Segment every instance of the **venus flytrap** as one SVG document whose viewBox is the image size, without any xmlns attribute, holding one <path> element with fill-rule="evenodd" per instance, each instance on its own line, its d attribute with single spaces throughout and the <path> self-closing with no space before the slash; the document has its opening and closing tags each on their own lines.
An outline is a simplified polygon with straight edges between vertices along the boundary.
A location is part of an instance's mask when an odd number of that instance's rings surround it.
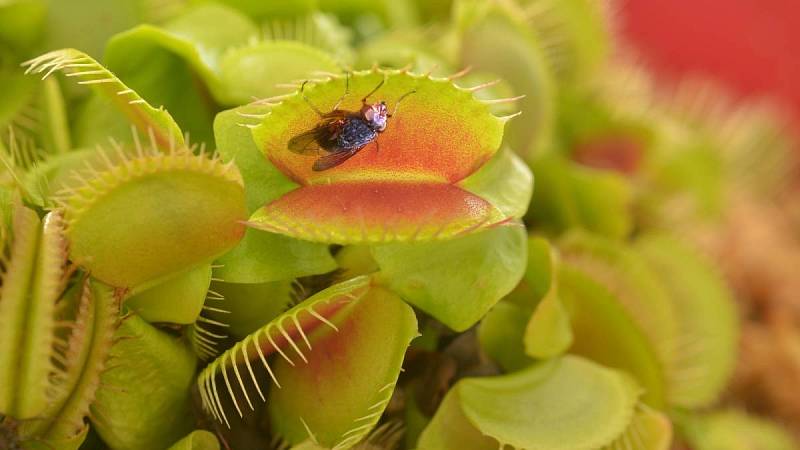
<svg viewBox="0 0 800 450">
<path fill-rule="evenodd" d="M 5 268 L 2 279 L 2 298 L 0 315 L 3 337 L 0 341 L 4 347 L 0 361 L 3 389 L 0 395 L 0 408 L 4 414 L 20 419 L 30 419 L 38 416 L 46 408 L 50 373 L 56 370 L 50 358 L 55 346 L 55 308 L 65 264 L 65 247 L 63 233 L 63 223 L 58 215 L 49 216 L 43 226 L 35 212 L 23 206 L 18 200 L 13 211 L 13 226 L 11 230 L 11 242 L 4 242 L 4 252 L 9 252 L 3 264 Z"/>
<path fill-rule="evenodd" d="M 560 247 L 564 264 L 587 275 L 602 285 L 621 302 L 623 307 L 653 345 L 662 365 L 668 367 L 675 356 L 675 341 L 678 334 L 678 324 L 677 313 L 664 286 L 659 283 L 655 273 L 647 267 L 637 254 L 611 242 L 589 236 L 575 234 L 567 237 Z"/>
<path fill-rule="evenodd" d="M 646 77 L 625 65 L 622 76 L 607 67 L 614 42 L 606 3 L 587 0 L 328 1 L 130 0 L 115 3 L 115 20 L 64 41 L 78 20 L 57 24 L 65 5 L 52 6 L 46 47 L 83 46 L 51 52 L 30 61 L 26 70 L 46 79 L 43 85 L 0 67 L 1 79 L 17 86 L 0 97 L 0 125 L 14 124 L 0 144 L 0 233 L 6 253 L 0 298 L 0 380 L 0 444 L 40 449 L 89 447 L 174 449 L 263 448 L 306 450 L 464 450 L 505 449 L 667 450 L 675 434 L 700 450 L 712 447 L 733 428 L 748 440 L 767 428 L 750 420 L 694 411 L 715 406 L 735 363 L 737 319 L 726 284 L 695 248 L 662 230 L 676 221 L 693 230 L 723 204 L 724 174 L 741 174 L 755 143 L 775 134 L 768 120 L 752 111 L 726 121 L 680 96 L 661 106 Z M 289 142 L 315 127 L 332 107 L 359 112 L 364 95 L 367 106 L 387 101 L 388 127 L 341 165 L 314 171 L 325 151 L 299 151 Z M 36 25 L 41 0 L 14 0 L 0 7 L 0 19 L 23 5 L 31 14 L 0 30 L 0 62 L 21 60 L 33 41 L 20 24 Z M 107 10 L 106 3 L 80 0 L 71 11 L 87 21 Z M 148 22 L 110 38 L 102 65 L 94 59 L 110 31 L 136 25 L 139 16 Z M 758 165 L 762 186 L 779 158 Z M 761 433 L 763 442 L 785 445 L 778 431 Z M 707 158 L 718 147 L 725 147 L 725 158 Z M 714 119 L 692 126 L 698 114 Z M 715 132 L 739 127 L 747 133 Z"/>
<path fill-rule="evenodd" d="M 66 106 L 60 87 L 55 80 L 47 80 L 38 90 L 36 81 L 20 73 L 15 69 L 0 69 L 0 80 L 14 94 L 3 98 L 0 108 L 0 138 L 6 143 L 15 140 L 22 140 L 35 146 L 44 154 L 62 154 L 70 150 L 70 133 L 67 122 Z"/>
<path fill-rule="evenodd" d="M 450 80 L 410 74 L 403 71 L 372 70 L 328 79 L 304 89 L 311 104 L 333 106 L 346 90 L 346 82 L 354 94 L 343 99 L 340 108 L 357 109 L 361 103 L 357 99 L 385 80 L 376 94 L 391 104 L 409 91 L 414 93 L 403 100 L 402 108 L 375 144 L 353 156 L 348 163 L 323 172 L 312 171 L 314 155 L 300 155 L 286 148 L 288 141 L 320 119 L 299 93 L 279 98 L 280 102 L 264 113 L 262 121 L 243 122 L 252 127 L 257 144 L 276 167 L 301 186 L 268 204 L 251 217 L 249 223 L 254 227 L 307 240 L 337 243 L 370 243 L 446 239 L 496 225 L 510 219 L 495 206 L 457 185 L 491 158 L 499 146 L 505 119 L 491 116 L 486 105 L 475 100 L 469 91 L 454 86 Z M 347 205 L 335 205 L 333 198 L 351 199 Z M 382 145 L 393 157 L 383 157 L 376 146 Z M 435 128 L 443 131 L 435 134 L 421 131 Z M 463 142 L 459 150 L 450 150 L 457 142 Z M 417 148 L 428 148 L 428 152 L 418 153 Z M 396 207 L 388 208 L 388 198 Z"/>
<path fill-rule="evenodd" d="M 709 450 L 723 447 L 737 450 L 746 448 L 749 442 L 755 442 L 768 448 L 779 450 L 788 450 L 794 448 L 795 444 L 785 431 L 773 423 L 750 415 L 743 411 L 734 409 L 728 409 L 705 414 L 685 415 L 678 422 L 687 443 L 700 450 Z"/>
<path fill-rule="evenodd" d="M 222 266 L 215 269 L 216 276 L 227 282 L 256 284 L 330 272 L 337 267 L 326 244 L 303 241 L 286 236 L 248 228 L 240 244 L 217 261 Z M 266 204 L 298 186 L 266 160 L 253 139 L 249 128 L 240 125 L 267 111 L 267 107 L 255 105 L 238 108 L 220 113 L 215 120 L 214 130 L 219 144 L 219 152 L 222 159 L 237 166 L 244 182 L 248 212 L 251 214 Z M 296 255 L 290 260 L 283 259 L 284 254 Z"/>
<path fill-rule="evenodd" d="M 167 22 L 162 26 L 143 25 L 115 36 L 109 43 L 106 53 L 107 65 L 117 74 L 150 101 L 165 105 L 181 125 L 198 142 L 212 143 L 215 139 L 210 132 L 214 114 L 223 106 L 234 106 L 249 102 L 255 97 L 267 97 L 281 92 L 280 84 L 308 77 L 314 71 L 339 72 L 339 65 L 334 56 L 318 46 L 325 40 L 314 35 L 282 36 L 276 39 L 273 34 L 264 35 L 253 21 L 232 9 L 214 3 L 190 8 L 185 14 Z M 200 85 L 188 81 L 196 77 L 203 81 Z M 310 25 L 305 30 L 315 31 Z"/>
<path fill-rule="evenodd" d="M 710 264 L 684 243 L 666 235 L 644 235 L 627 248 L 602 239 L 573 235 L 563 241 L 557 251 L 558 258 L 536 239 L 531 240 L 529 266 L 554 267 L 549 289 L 519 289 L 508 299 L 497 305 L 482 322 L 479 335 L 483 350 L 506 371 L 517 372 L 541 359 L 550 358 L 564 352 L 582 355 L 608 366 L 626 370 L 645 388 L 636 427 L 646 429 L 647 448 L 666 448 L 670 434 L 669 420 L 662 414 L 649 408 L 693 408 L 710 404 L 718 396 L 730 375 L 730 362 L 735 355 L 736 316 L 729 294 Z M 665 327 L 666 321 L 656 325 L 644 319 L 657 316 L 676 324 L 674 332 Z M 525 285 L 544 286 L 542 278 L 525 277 Z M 608 447 L 623 446 L 634 437 L 632 433 Z M 617 260 L 615 264 L 596 264 L 610 258 Z M 637 305 L 646 305 L 649 312 L 637 311 Z M 707 317 L 720 317 L 712 325 Z"/>
<path fill-rule="evenodd" d="M 263 39 L 267 41 L 296 41 L 320 49 L 333 56 L 340 66 L 345 67 L 353 62 L 355 51 L 352 47 L 353 42 L 353 31 L 340 23 L 337 17 L 329 13 L 317 12 L 305 12 L 294 17 L 280 18 L 273 18 L 263 22 L 262 29 Z"/>
<path fill-rule="evenodd" d="M 499 448 L 528 449 L 598 449 L 610 444 L 625 431 L 633 417 L 640 389 L 632 379 L 623 373 L 611 370 L 574 356 L 567 356 L 532 366 L 514 374 L 496 377 L 465 379 L 454 387 L 420 438 L 420 448 L 487 450 Z M 570 421 L 563 421 L 564 416 L 572 417 Z"/>
<path fill-rule="evenodd" d="M 204 306 L 211 282 L 212 276 L 212 269 L 209 263 L 180 274 L 150 288 L 134 293 L 126 299 L 125 304 L 148 322 L 154 323 L 163 322 L 181 324 L 191 324 L 195 322 Z M 169 298 L 169 302 L 163 301 Z"/>
<path fill-rule="evenodd" d="M 589 0 L 571 0 L 563 1 L 541 0 L 523 0 L 518 2 L 522 13 L 541 41 L 547 58 L 558 83 L 562 86 L 582 83 L 592 78 L 607 62 L 615 44 L 615 37 L 613 33 L 615 9 L 620 7 L 613 2 Z"/>
<path fill-rule="evenodd" d="M 443 52 L 438 51 L 436 43 L 442 40 L 441 31 L 426 29 L 415 30 L 412 34 L 407 31 L 392 33 L 387 33 L 375 38 L 364 41 L 358 49 L 358 57 L 356 61 L 356 67 L 366 69 L 376 64 L 382 67 L 400 68 L 408 67 L 413 71 L 419 73 L 430 73 L 436 76 L 446 76 L 454 71 L 451 63 Z M 431 42 L 435 43 L 431 47 Z"/>
<path fill-rule="evenodd" d="M 570 316 L 573 338 L 572 351 L 612 367 L 622 369 L 633 375 L 644 389 L 643 400 L 654 407 L 662 407 L 665 402 L 665 376 L 662 371 L 655 348 L 647 339 L 644 333 L 635 323 L 616 297 L 603 286 L 579 271 L 564 266 L 559 273 L 559 287 L 560 297 L 569 309 L 571 305 L 581 305 L 573 309 Z M 604 341 L 597 341 L 598 334 L 605 336 Z"/>
<path fill-rule="evenodd" d="M 90 410 L 93 427 L 109 446 L 120 449 L 166 448 L 192 430 L 193 424 L 190 399 L 197 361 L 187 342 L 157 329 L 135 314 L 128 314 L 122 321 L 114 336 L 115 342 L 110 351 L 106 369 L 100 377 L 100 384 Z"/>
<path fill-rule="evenodd" d="M 527 161 L 549 143 L 554 114 L 554 83 L 551 65 L 543 52 L 540 39 L 526 21 L 525 13 L 510 2 L 483 2 L 471 0 L 455 2 L 453 19 L 458 38 L 457 61 L 464 66 L 469 66 L 498 75 L 511 84 L 515 92 L 527 94 L 518 104 L 524 117 L 510 125 L 506 142 Z"/>
<path fill-rule="evenodd" d="M 190 433 L 185 437 L 168 448 L 167 450 L 219 450 L 220 447 L 217 438 L 211 433 L 205 430 L 197 430 Z"/>
<path fill-rule="evenodd" d="M 252 383 L 263 402 L 266 398 L 273 426 L 283 438 L 293 443 L 299 443 L 310 437 L 328 447 L 348 448 L 361 440 L 376 424 L 392 393 L 405 349 L 416 333 L 416 320 L 410 308 L 392 293 L 378 286 L 368 277 L 359 277 L 324 290 L 304 301 L 245 338 L 223 354 L 200 374 L 198 384 L 205 409 L 217 419 L 229 425 L 234 410 L 240 417 L 258 398 L 251 398 L 245 385 Z M 265 380 L 271 380 L 273 384 L 267 392 Z M 271 355 L 281 356 L 270 363 Z"/>
<path fill-rule="evenodd" d="M 299 300 L 297 282 L 285 280 L 254 284 L 248 283 L 228 283 L 220 281 L 213 281 L 211 288 L 211 292 L 217 293 L 224 299 L 220 304 L 226 311 L 208 311 L 206 316 L 226 324 L 228 332 L 238 340 L 245 337 L 290 308 Z"/>
<path fill-rule="evenodd" d="M 671 403 L 687 408 L 705 407 L 717 400 L 732 373 L 736 354 L 735 344 L 738 340 L 739 318 L 732 296 L 722 277 L 707 258 L 684 241 L 673 236 L 653 233 L 639 238 L 634 243 L 636 249 L 653 269 L 668 291 L 678 317 L 680 331 L 674 366 L 669 378 L 670 387 L 669 394 Z M 714 316 L 713 322 L 706 319 Z"/>
<path fill-rule="evenodd" d="M 57 71 L 63 71 L 66 77 L 73 78 L 78 85 L 88 86 L 111 101 L 119 111 L 123 113 L 129 122 L 133 124 L 144 133 L 151 134 L 158 148 L 167 148 L 183 142 L 183 134 L 169 113 L 162 109 L 156 109 L 134 91 L 121 81 L 111 72 L 85 53 L 72 49 L 65 49 L 53 51 L 23 63 L 27 68 L 25 73 L 40 74 L 44 80 Z"/>
<path fill-rule="evenodd" d="M 64 343 L 56 347 L 57 354 L 54 358 L 58 367 L 55 374 L 53 387 L 48 389 L 52 394 L 45 410 L 36 419 L 22 423 L 19 427 L 18 438 L 24 445 L 33 448 L 52 448 L 77 449 L 86 437 L 89 427 L 85 422 L 91 404 L 101 383 L 100 377 L 107 367 L 106 363 L 117 324 L 119 309 L 119 300 L 110 288 L 82 277 L 75 286 L 64 294 L 58 305 L 60 311 L 56 317 L 64 323 L 66 332 L 60 332 L 55 339 L 63 339 Z"/>
<path fill-rule="evenodd" d="M 119 165 L 107 164 L 86 174 L 83 185 L 67 190 L 62 198 L 73 260 L 90 268 L 94 276 L 115 286 L 132 288 L 164 278 L 196 265 L 209 262 L 236 244 L 244 232 L 239 222 L 244 216 L 244 194 L 238 170 L 214 158 L 190 153 L 188 149 L 176 149 L 165 154 L 137 148 L 137 156 L 123 159 Z M 140 238 L 147 240 L 152 244 L 142 248 Z M 184 211 L 183 215 L 174 215 L 175 208 Z M 162 208 L 165 204 L 173 205 L 171 211 Z M 136 211 L 126 206 L 132 204 L 138 205 Z M 126 223 L 125 228 L 113 225 Z M 130 233 L 135 230 L 139 233 L 138 237 Z M 124 261 L 119 255 L 127 255 Z M 196 207 L 203 202 L 203 208 Z"/>
</svg>

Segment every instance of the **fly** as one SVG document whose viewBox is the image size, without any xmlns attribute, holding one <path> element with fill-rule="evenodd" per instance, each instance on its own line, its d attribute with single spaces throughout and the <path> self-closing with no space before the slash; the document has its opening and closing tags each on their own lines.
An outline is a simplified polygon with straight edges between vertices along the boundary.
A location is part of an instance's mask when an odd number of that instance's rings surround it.
<svg viewBox="0 0 800 450">
<path fill-rule="evenodd" d="M 392 112 L 388 113 L 388 108 L 385 101 L 370 104 L 366 101 L 385 84 L 385 78 L 361 100 L 363 106 L 357 111 L 339 109 L 339 105 L 349 93 L 349 75 L 347 75 L 345 93 L 340 97 L 330 112 L 324 113 L 311 103 L 304 93 L 305 81 L 299 91 L 303 99 L 320 117 L 319 123 L 313 128 L 290 139 L 288 143 L 288 148 L 295 153 L 304 154 L 320 154 L 320 150 L 328 153 L 316 159 L 311 169 L 315 171 L 324 171 L 342 164 L 369 144 L 374 141 L 379 148 L 377 138 L 387 127 L 388 119 L 395 115 L 401 101 L 417 90 L 412 90 L 403 95 L 398 99 Z"/>
</svg>

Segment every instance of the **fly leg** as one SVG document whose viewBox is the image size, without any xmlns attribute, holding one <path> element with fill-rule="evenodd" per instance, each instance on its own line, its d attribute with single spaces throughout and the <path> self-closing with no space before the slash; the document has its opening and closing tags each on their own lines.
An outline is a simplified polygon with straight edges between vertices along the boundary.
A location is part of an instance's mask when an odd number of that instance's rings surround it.
<svg viewBox="0 0 800 450">
<path fill-rule="evenodd" d="M 408 96 L 412 94 L 416 93 L 416 89 L 413 89 L 408 92 L 404 94 L 396 101 L 395 106 L 392 112 L 386 115 L 390 118 L 395 115 L 398 109 L 401 102 Z"/>
<path fill-rule="evenodd" d="M 362 98 L 362 104 L 366 104 L 368 98 L 381 88 L 385 83 L 386 80 L 385 75 L 384 77 L 378 84 L 375 88 Z"/>
<path fill-rule="evenodd" d="M 300 88 L 300 93 L 302 98 L 309 106 L 315 112 L 321 117 L 325 117 L 325 114 L 320 111 L 307 97 L 305 94 L 304 89 L 307 83 L 308 83 L 308 79 L 302 83 L 302 84 Z"/>
<path fill-rule="evenodd" d="M 338 99 L 333 108 L 334 111 L 338 109 L 342 101 L 349 95 L 350 91 L 350 71 L 346 72 L 346 82 L 345 91 L 342 96 Z"/>
</svg>

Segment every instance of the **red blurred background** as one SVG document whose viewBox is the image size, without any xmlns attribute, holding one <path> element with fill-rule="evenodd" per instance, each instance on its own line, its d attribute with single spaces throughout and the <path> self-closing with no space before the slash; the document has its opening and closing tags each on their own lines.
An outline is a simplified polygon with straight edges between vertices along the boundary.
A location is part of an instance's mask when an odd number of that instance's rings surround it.
<svg viewBox="0 0 800 450">
<path fill-rule="evenodd" d="M 771 95 L 784 105 L 792 116 L 795 132 L 800 131 L 800 0 L 621 0 L 622 31 L 636 46 L 640 55 L 656 72 L 675 79 L 682 75 L 697 75 L 714 78 L 722 82 L 733 92 L 745 96 Z"/>
</svg>

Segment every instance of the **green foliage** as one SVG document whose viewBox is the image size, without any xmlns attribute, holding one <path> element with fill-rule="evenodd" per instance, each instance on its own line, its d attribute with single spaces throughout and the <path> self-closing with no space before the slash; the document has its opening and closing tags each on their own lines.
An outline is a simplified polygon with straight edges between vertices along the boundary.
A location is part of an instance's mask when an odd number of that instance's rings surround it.
<svg viewBox="0 0 800 450">
<path fill-rule="evenodd" d="M 57 214 L 49 215 L 42 224 L 34 211 L 16 202 L 13 213 L 12 242 L 8 251 L 10 255 L 2 281 L 2 297 L 0 301 L 0 328 L 2 332 L 0 359 L 0 381 L 3 387 L 0 393 L 0 411 L 4 414 L 24 419 L 36 418 L 47 406 L 48 374 L 56 369 L 50 359 L 54 346 L 55 304 L 59 294 L 58 289 L 66 258 L 62 222 Z"/>
<path fill-rule="evenodd" d="M 632 227 L 631 207 L 632 191 L 628 182 L 617 174 L 573 165 L 557 155 L 546 155 L 536 160 L 532 165 L 533 171 L 538 175 L 537 186 L 528 215 L 529 220 L 549 233 L 556 235 L 566 230 L 578 228 L 615 238 L 622 238 L 628 235 Z"/>
<path fill-rule="evenodd" d="M 92 424 L 104 441 L 115 449 L 165 448 L 191 430 L 190 389 L 193 384 L 197 361 L 187 343 L 155 328 L 134 314 L 124 318 L 115 334 L 108 361 L 110 365 L 101 376 L 95 400 L 92 405 Z M 126 396 L 118 396 L 119 389 L 125 389 Z"/>
<path fill-rule="evenodd" d="M 595 449 L 610 443 L 625 430 L 632 417 L 640 389 L 629 377 L 622 373 L 607 369 L 580 358 L 571 356 L 542 363 L 511 375 L 461 380 L 449 395 L 456 395 L 451 401 L 456 403 L 436 416 L 421 437 L 419 447 L 424 448 L 457 449 L 486 449 L 507 446 L 522 449 Z M 481 434 L 485 437 L 474 440 L 469 437 Z M 466 446 L 455 446 L 462 441 Z"/>
<path fill-rule="evenodd" d="M 727 383 L 735 364 L 738 335 L 737 313 L 731 294 L 721 278 L 707 260 L 685 243 L 671 236 L 654 234 L 640 237 L 637 241 L 636 246 L 668 290 L 678 316 L 681 340 L 677 343 L 675 367 L 671 376 L 670 398 L 675 404 L 690 408 L 706 406 L 714 402 Z"/>
<path fill-rule="evenodd" d="M 466 237 L 442 243 L 402 244 L 390 244 L 373 247 L 373 256 L 379 267 L 382 282 L 407 301 L 433 316 L 455 330 L 462 331 L 476 323 L 498 300 L 511 291 L 521 278 L 525 262 L 525 231 L 517 224 L 511 224 Z"/>
<path fill-rule="evenodd" d="M 739 327 L 734 293 L 693 239 L 705 230 L 719 236 L 731 188 L 774 193 L 781 182 L 771 179 L 790 145 L 769 116 L 744 109 L 722 119 L 724 107 L 704 112 L 681 95 L 664 103 L 642 70 L 617 61 L 609 4 L 590 0 L 244 0 L 0 0 L 0 363 L 0 448 L 77 450 L 81 448 L 207 450 L 226 448 L 404 450 L 668 450 L 674 439 L 697 449 L 793 448 L 794 444 L 778 426 L 741 412 L 715 409 L 736 364 Z M 368 120 L 364 107 L 383 101 L 391 115 L 374 140 L 333 169 L 313 168 L 356 117 Z M 289 142 L 312 130 L 314 140 L 301 150 Z"/>
<path fill-rule="evenodd" d="M 219 450 L 220 447 L 217 438 L 210 432 L 203 430 L 197 430 L 192 432 L 168 448 L 167 450 Z"/>
<path fill-rule="evenodd" d="M 210 265 L 203 265 L 169 279 L 157 285 L 137 293 L 126 299 L 125 304 L 148 322 L 166 322 L 182 324 L 190 324 L 195 322 L 203 306 L 211 281 L 212 271 Z"/>
<path fill-rule="evenodd" d="M 758 418 L 738 410 L 724 410 L 702 415 L 682 417 L 678 424 L 683 428 L 686 439 L 693 447 L 702 450 L 708 450 L 726 448 L 735 450 L 754 449 L 785 450 L 796 448 L 795 442 L 786 431 L 776 424 Z"/>
</svg>

